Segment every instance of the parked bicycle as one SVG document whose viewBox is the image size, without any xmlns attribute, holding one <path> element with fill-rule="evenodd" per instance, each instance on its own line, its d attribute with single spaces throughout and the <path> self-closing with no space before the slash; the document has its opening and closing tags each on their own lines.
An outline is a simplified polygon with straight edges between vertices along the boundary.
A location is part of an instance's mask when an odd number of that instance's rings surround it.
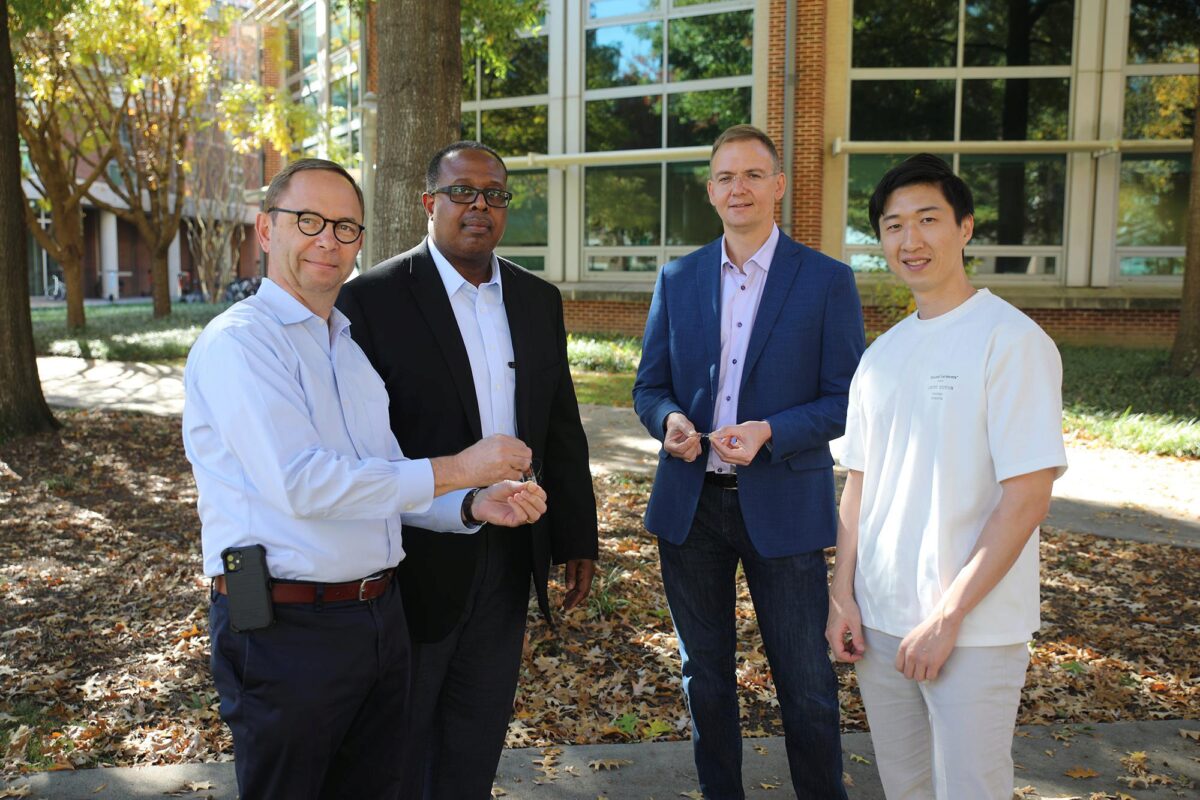
<svg viewBox="0 0 1200 800">
<path fill-rule="evenodd" d="M 259 275 L 232 281 L 227 286 L 224 295 L 224 299 L 229 302 L 237 302 L 245 299 L 255 294 L 261 284 L 262 279 Z"/>
</svg>

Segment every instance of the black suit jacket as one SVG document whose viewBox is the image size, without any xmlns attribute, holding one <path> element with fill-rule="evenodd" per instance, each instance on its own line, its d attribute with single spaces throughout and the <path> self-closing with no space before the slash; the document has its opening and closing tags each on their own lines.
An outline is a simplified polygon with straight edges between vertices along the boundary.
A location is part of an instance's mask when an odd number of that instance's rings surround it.
<svg viewBox="0 0 1200 800">
<path fill-rule="evenodd" d="M 481 439 L 480 417 L 469 360 L 448 297 L 426 241 L 415 248 L 385 261 L 343 286 L 336 305 L 351 321 L 351 334 L 384 380 L 390 399 L 390 425 L 405 455 L 413 459 L 455 454 Z M 503 296 L 516 364 L 515 410 L 518 436 L 542 463 L 541 482 L 548 495 L 548 512 L 536 523 L 511 534 L 531 536 L 531 569 L 542 613 L 550 620 L 546 586 L 550 564 L 575 559 L 595 559 L 598 551 L 596 509 L 589 468 L 587 444 L 568 367 L 561 297 L 555 287 L 513 263 L 499 258 Z M 406 556 L 399 568 L 401 589 L 412 636 L 418 643 L 441 640 L 461 619 L 476 560 L 479 537 L 441 533 L 405 526 L 402 535 Z"/>
</svg>

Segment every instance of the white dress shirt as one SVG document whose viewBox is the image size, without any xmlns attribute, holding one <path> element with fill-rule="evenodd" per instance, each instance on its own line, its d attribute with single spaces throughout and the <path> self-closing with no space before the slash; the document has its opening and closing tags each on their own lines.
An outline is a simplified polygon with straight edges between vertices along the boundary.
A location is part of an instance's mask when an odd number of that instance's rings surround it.
<svg viewBox="0 0 1200 800">
<path fill-rule="evenodd" d="M 265 546 L 269 571 L 274 578 L 328 582 L 351 581 L 397 565 L 402 558 L 401 520 L 427 529 L 466 532 L 459 515 L 464 490 L 434 499 L 434 478 L 430 461 L 405 459 L 391 431 L 388 416 L 389 399 L 382 380 L 350 336 L 348 319 L 335 307 L 327 323 L 268 278 L 254 296 L 234 305 L 207 326 L 190 352 L 185 371 L 184 446 L 197 482 L 205 575 L 222 574 L 220 554 L 227 547 L 260 544 Z"/>
<path fill-rule="evenodd" d="M 446 290 L 469 359 L 479 410 L 483 437 L 498 433 L 516 437 L 515 406 L 516 371 L 510 330 L 505 309 L 498 260 L 493 253 L 491 279 L 477 287 L 469 282 L 447 261 L 430 236 L 428 246 Z"/>
<path fill-rule="evenodd" d="M 759 250 L 747 260 L 740 270 L 729 259 L 724 236 L 721 247 L 721 345 L 718 390 L 714 405 L 713 430 L 738 423 L 737 409 L 746 353 L 769 270 L 780 236 L 779 228 L 773 224 L 771 232 Z M 726 474 L 735 472 L 736 468 L 719 457 L 714 449 L 710 449 L 706 470 Z"/>
</svg>

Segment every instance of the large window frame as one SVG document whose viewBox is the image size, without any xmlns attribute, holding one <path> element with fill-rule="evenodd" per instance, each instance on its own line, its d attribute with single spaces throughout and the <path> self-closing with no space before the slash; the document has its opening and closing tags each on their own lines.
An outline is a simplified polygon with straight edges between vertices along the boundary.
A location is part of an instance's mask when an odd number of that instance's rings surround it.
<svg viewBox="0 0 1200 800">
<path fill-rule="evenodd" d="M 1140 287 L 1152 292 L 1176 290 L 1182 281 L 1180 276 L 1122 276 L 1119 271 L 1121 257 L 1179 256 L 1181 247 L 1117 247 L 1118 206 L 1122 158 L 1131 155 L 1190 153 L 1191 139 L 1133 140 L 1124 138 L 1123 122 L 1127 78 L 1138 76 L 1200 74 L 1197 64 L 1136 64 L 1127 62 L 1131 0 L 1076 0 L 1070 79 L 1069 138 L 1061 141 L 993 142 L 997 153 L 1065 152 L 1067 167 L 1061 258 L 1054 276 L 996 275 L 976 276 L 981 284 L 1079 288 Z M 898 143 L 890 150 L 880 142 L 856 142 L 850 139 L 850 80 L 879 77 L 876 69 L 850 67 L 853 9 L 849 2 L 829 15 L 825 129 L 832 148 L 826 157 L 822 239 L 825 251 L 843 260 L 865 253 L 881 254 L 877 247 L 846 244 L 850 176 L 847 156 L 855 153 L 928 151 L 953 154 L 956 170 L 962 153 L 979 153 L 990 143 L 973 141 Z M 957 78 L 955 106 L 956 139 L 960 129 L 961 79 L 1004 77 L 1061 77 L 1062 67 L 962 67 L 963 30 L 960 8 L 957 67 L 898 68 L 896 78 Z M 1021 253 L 1053 248 L 996 247 L 971 244 L 967 254 Z M 884 277 L 867 271 L 858 273 L 860 283 L 869 284 Z"/>
<path fill-rule="evenodd" d="M 1044 140 L 991 140 L 963 139 L 964 82 L 978 80 L 1031 79 L 1067 79 L 1069 100 L 1066 112 L 1066 131 L 1074 131 L 1080 42 L 1079 9 L 1087 0 L 1076 0 L 1071 59 L 1069 64 L 1024 66 L 966 66 L 968 0 L 958 0 L 954 66 L 921 67 L 853 67 L 853 3 L 847 4 L 844 32 L 847 57 L 842 87 L 845 97 L 842 119 L 835 124 L 833 157 L 846 162 L 846 158 L 873 153 L 899 156 L 916 152 L 934 152 L 948 157 L 955 172 L 961 173 L 963 157 L 1061 155 L 1064 160 L 1064 189 L 1062 227 L 1059 244 L 970 244 L 967 257 L 989 258 L 1007 256 L 1029 258 L 1031 273 L 988 273 L 978 276 L 986 283 L 1023 283 L 1053 285 L 1064 283 L 1067 263 L 1068 229 L 1073 206 L 1082 200 L 1074 189 L 1073 172 L 1077 170 L 1077 160 L 1069 154 L 1069 148 L 1057 149 Z M 953 139 L 934 142 L 849 142 L 852 109 L 850 99 L 855 81 L 935 81 L 954 81 Z M 843 163 L 839 174 L 833 175 L 840 188 L 840 223 L 836 229 L 827 224 L 822 231 L 837 238 L 825 243 L 846 262 L 884 264 L 880 244 L 848 242 L 849 163 Z M 873 271 L 864 269 L 856 273 L 870 282 L 887 273 L 877 265 Z M 1045 274 L 1043 266 L 1047 259 L 1054 259 L 1054 274 Z M 830 29 L 831 38 L 839 33 L 837 22 Z"/>
<path fill-rule="evenodd" d="M 750 93 L 751 124 L 765 125 L 765 103 L 761 101 L 766 86 L 767 30 L 763 23 L 769 17 L 769 0 L 724 0 L 696 5 L 675 5 L 674 0 L 659 0 L 659 9 L 639 13 L 590 18 L 586 2 L 568 3 L 566 47 L 567 55 L 566 152 L 586 153 L 586 108 L 589 101 L 651 96 L 662 97 L 660 143 L 667 142 L 670 95 L 688 92 L 746 88 Z M 660 171 L 658 202 L 659 243 L 655 245 L 588 245 L 585 187 L 587 165 L 571 165 L 562 170 L 566 183 L 567 239 L 564 250 L 569 256 L 562 275 L 566 281 L 648 288 L 663 264 L 695 250 L 701 243 L 673 245 L 666 244 L 668 168 L 677 161 L 670 159 L 650 161 L 635 157 L 628 160 L 607 162 L 607 166 L 656 166 Z M 755 39 L 750 74 L 739 76 L 671 82 L 667 69 L 670 49 L 669 26 L 673 20 L 749 10 Z M 651 83 L 588 89 L 586 75 L 586 44 L 588 32 L 597 28 L 660 21 L 664 26 L 664 49 L 660 80 Z M 591 257 L 626 257 L 655 263 L 655 269 L 640 271 L 589 272 L 588 262 Z"/>
<path fill-rule="evenodd" d="M 1182 275 L 1123 275 L 1119 266 L 1122 258 L 1184 258 L 1185 246 L 1127 246 L 1118 244 L 1119 207 L 1121 168 L 1126 154 L 1174 156 L 1191 153 L 1192 139 L 1130 139 L 1124 127 L 1127 82 L 1130 78 L 1181 75 L 1200 76 L 1200 66 L 1196 63 L 1134 63 L 1128 59 L 1131 0 L 1108 0 L 1103 52 L 1105 57 L 1103 79 L 1100 89 L 1100 136 L 1121 140 L 1119 147 L 1097 158 L 1096 185 L 1097 202 L 1093 243 L 1094 252 L 1092 286 L 1152 286 L 1177 287 L 1182 285 Z"/>
</svg>

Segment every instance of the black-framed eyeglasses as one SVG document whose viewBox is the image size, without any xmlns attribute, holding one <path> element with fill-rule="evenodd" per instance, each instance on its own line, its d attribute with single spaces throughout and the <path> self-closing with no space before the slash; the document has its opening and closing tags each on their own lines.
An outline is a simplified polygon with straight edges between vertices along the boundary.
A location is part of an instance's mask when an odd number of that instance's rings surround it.
<svg viewBox="0 0 1200 800">
<path fill-rule="evenodd" d="M 332 225 L 335 238 L 342 244 L 352 244 L 357 241 L 365 230 L 365 226 L 346 220 L 330 220 L 314 212 L 292 210 L 279 207 L 272 207 L 267 209 L 267 213 L 282 212 L 297 215 L 297 226 L 301 233 L 311 237 L 321 234 L 327 225 Z"/>
<path fill-rule="evenodd" d="M 498 189 L 480 189 L 467 185 L 451 185 L 436 188 L 431 194 L 445 193 L 451 201 L 458 204 L 469 204 L 474 203 L 478 196 L 482 194 L 487 205 L 496 208 L 507 208 L 513 196 L 511 192 Z"/>
</svg>

